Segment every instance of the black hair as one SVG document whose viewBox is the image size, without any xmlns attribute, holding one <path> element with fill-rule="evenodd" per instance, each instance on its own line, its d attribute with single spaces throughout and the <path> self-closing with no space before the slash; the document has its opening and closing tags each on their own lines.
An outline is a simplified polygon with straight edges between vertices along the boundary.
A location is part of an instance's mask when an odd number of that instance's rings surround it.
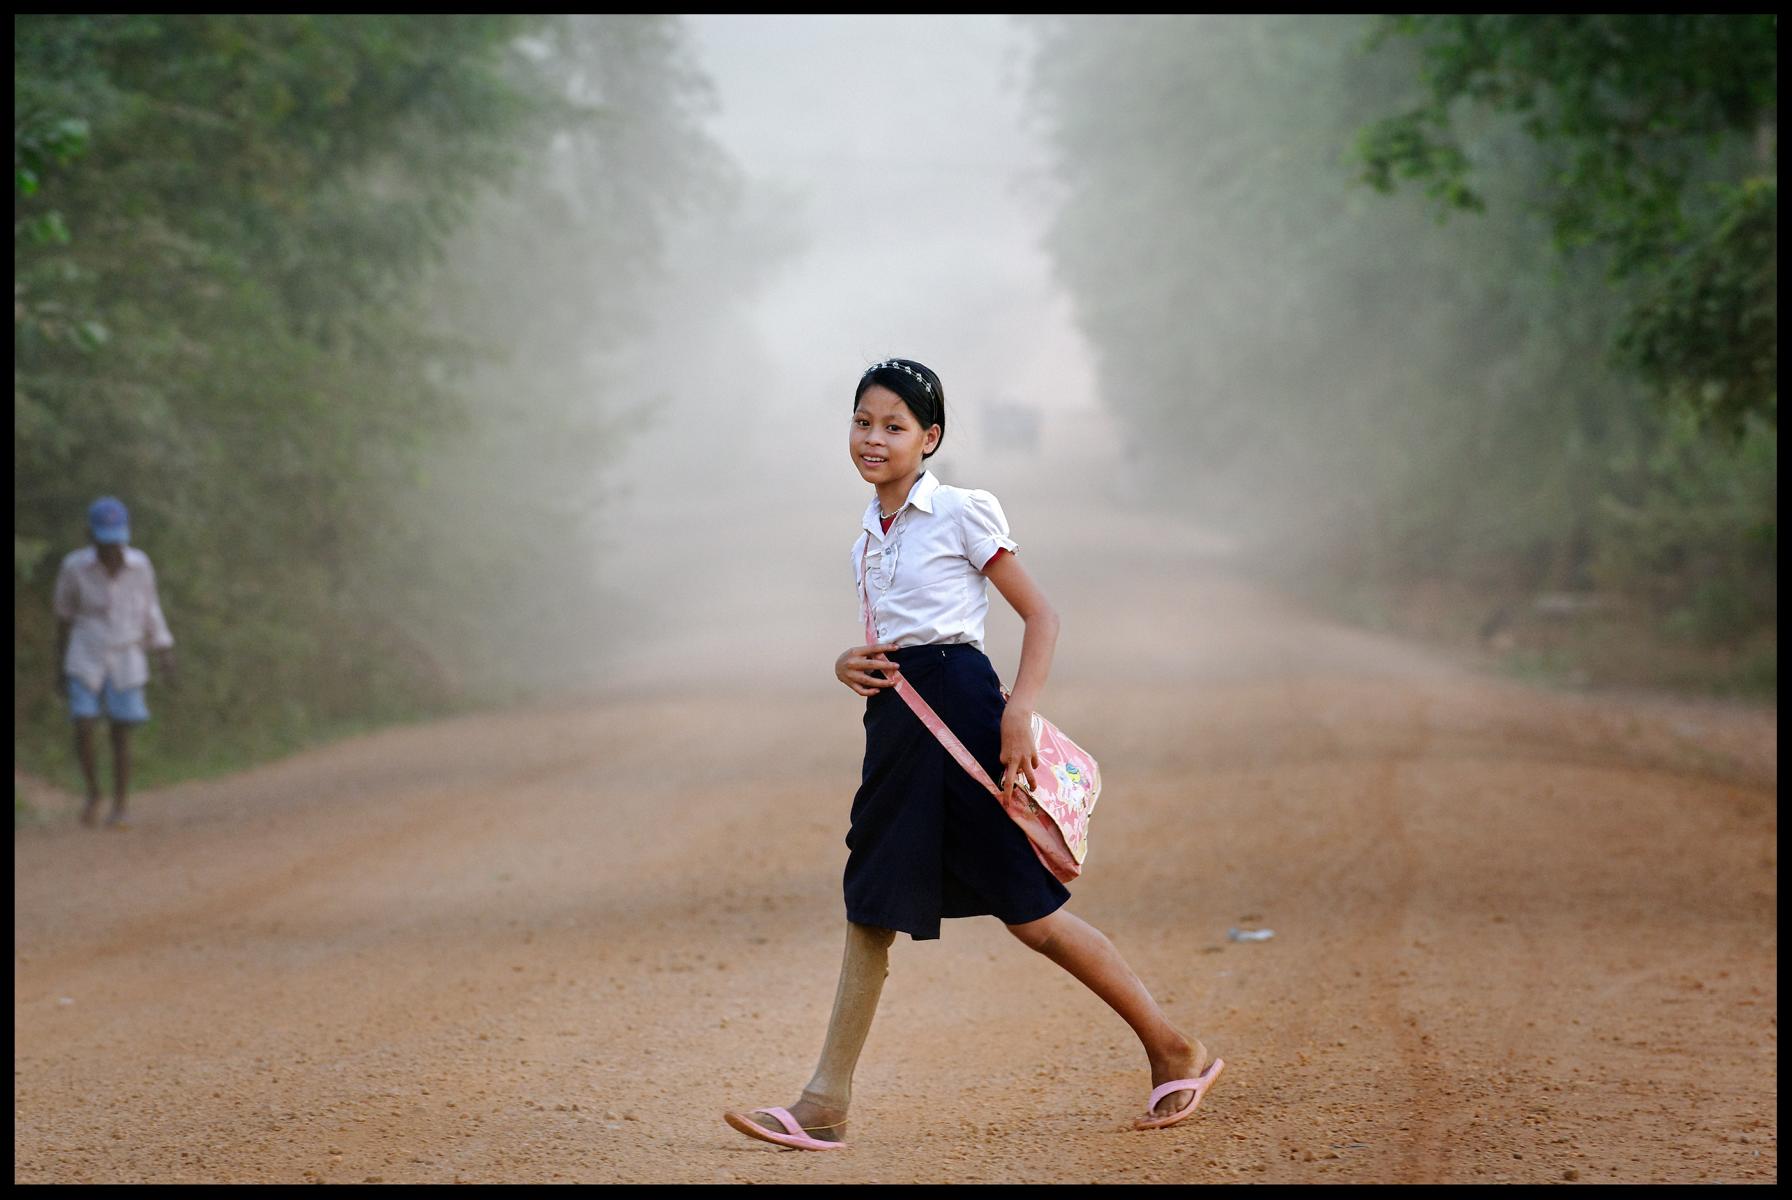
<svg viewBox="0 0 1792 1200">
<path fill-rule="evenodd" d="M 862 375 L 854 394 L 855 409 L 867 388 L 874 384 L 887 388 L 901 399 L 917 419 L 923 432 L 935 425 L 940 426 L 940 439 L 933 449 L 923 454 L 924 459 L 937 452 L 946 431 L 946 417 L 943 387 L 938 377 L 931 369 L 916 361 L 891 358 L 874 365 Z"/>
</svg>

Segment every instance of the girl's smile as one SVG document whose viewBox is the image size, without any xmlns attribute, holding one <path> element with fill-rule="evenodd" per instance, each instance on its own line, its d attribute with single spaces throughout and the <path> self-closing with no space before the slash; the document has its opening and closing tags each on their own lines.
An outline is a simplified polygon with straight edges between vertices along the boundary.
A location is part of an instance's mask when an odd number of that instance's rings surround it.
<svg viewBox="0 0 1792 1200">
<path fill-rule="evenodd" d="M 905 495 L 907 485 L 923 468 L 922 456 L 939 442 L 938 426 L 922 431 L 911 409 L 896 393 L 878 384 L 865 389 L 853 413 L 849 444 L 852 457 L 864 480 L 881 486 L 898 485 Z M 896 496 L 893 503 L 900 504 L 902 497 Z"/>
</svg>

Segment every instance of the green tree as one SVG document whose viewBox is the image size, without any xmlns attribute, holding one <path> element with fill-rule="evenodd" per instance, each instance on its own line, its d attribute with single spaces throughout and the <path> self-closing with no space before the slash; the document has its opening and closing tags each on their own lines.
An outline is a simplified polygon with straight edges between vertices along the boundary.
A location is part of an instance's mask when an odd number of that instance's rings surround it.
<svg viewBox="0 0 1792 1200">
<path fill-rule="evenodd" d="M 1104 388 L 1159 490 L 1246 534 L 1266 560 L 1408 575 L 1439 569 L 1559 579 L 1576 571 L 1580 528 L 1593 519 L 1600 437 L 1626 402 L 1592 359 L 1608 333 L 1611 305 L 1583 261 L 1569 264 L 1571 287 L 1552 286 L 1536 222 L 1523 216 L 1450 236 L 1424 222 L 1415 205 L 1379 205 L 1353 189 L 1342 155 L 1363 116 L 1397 96 L 1406 63 L 1358 54 L 1362 20 L 1277 17 L 1145 17 L 1053 20 L 1043 28 L 1035 75 L 1064 171 L 1050 246 L 1097 353 Z M 1490 126 L 1478 134 L 1515 168 L 1499 185 L 1506 196 L 1541 169 L 1509 128 Z M 1538 473 L 1536 451 L 1554 444 L 1563 469 Z M 1583 398 L 1570 406 L 1551 399 L 1570 388 Z"/>
<path fill-rule="evenodd" d="M 1360 186 L 1351 150 L 1364 123 L 1400 106 L 1423 62 L 1416 44 L 1395 39 L 1366 54 L 1372 18 L 1260 16 L 1050 17 L 1039 21 L 1033 82 L 1060 170 L 1048 248 L 1096 356 L 1099 386 L 1125 432 L 1138 471 L 1161 499 L 1238 535 L 1248 562 L 1285 578 L 1315 574 L 1385 588 L 1431 579 L 1459 580 L 1492 600 L 1539 588 L 1601 586 L 1645 596 L 1671 627 L 1698 608 L 1706 635 L 1738 640 L 1772 624 L 1774 586 L 1759 547 L 1773 545 L 1774 451 L 1770 424 L 1751 416 L 1731 449 L 1697 454 L 1674 448 L 1685 430 L 1635 373 L 1616 369 L 1605 353 L 1633 317 L 1641 282 L 1614 286 L 1602 246 L 1558 243 L 1550 210 L 1532 201 L 1552 188 L 1561 165 L 1515 113 L 1482 106 L 1458 114 L 1455 145 L 1474 164 L 1483 220 L 1440 224 L 1424 195 L 1380 197 Z M 1674 518 L 1676 503 L 1701 496 L 1696 521 Z M 1721 562 L 1724 598 L 1700 601 Z"/>
<path fill-rule="evenodd" d="M 1737 435 L 1750 413 L 1772 421 L 1777 407 L 1777 183 L 1776 179 L 1777 17 L 1772 14 L 1408 14 L 1383 18 L 1370 39 L 1373 46 L 1397 36 L 1413 39 L 1422 51 L 1423 99 L 1364 127 L 1356 144 L 1364 180 L 1386 192 L 1400 179 L 1420 180 L 1444 212 L 1485 208 L 1484 188 L 1471 181 L 1477 163 L 1458 133 L 1462 110 L 1475 107 L 1521 115 L 1523 129 L 1549 154 L 1553 175 L 1538 199 L 1562 248 L 1595 245 L 1607 253 L 1612 279 L 1642 279 L 1644 289 L 1614 337 L 1621 358 L 1721 430 Z"/>
<path fill-rule="evenodd" d="M 465 639 L 466 611 L 451 612 L 469 563 L 505 554 L 513 531 L 493 522 L 454 555 L 404 554 L 419 530 L 455 537 L 418 519 L 420 493 L 466 508 L 490 478 L 462 438 L 494 395 L 536 416 L 536 446 L 562 444 L 570 407 L 545 403 L 540 363 L 627 336 L 630 292 L 655 269 L 652 249 L 623 242 L 686 183 L 655 160 L 693 152 L 677 112 L 701 81 L 677 62 L 675 21 L 504 16 L 133 15 L 15 17 L 15 732 L 22 755 L 44 762 L 67 737 L 52 694 L 47 592 L 57 552 L 85 540 L 79 514 L 99 491 L 128 497 L 136 536 L 155 555 L 186 666 L 180 691 L 160 698 L 186 762 L 259 757 L 327 729 L 470 698 L 459 684 L 485 649 Z M 604 308 L 562 313 L 543 337 L 517 264 L 487 280 L 464 251 L 470 221 L 496 218 L 492 196 L 564 168 L 563 134 L 609 145 L 625 134 L 648 143 L 639 154 L 609 153 L 574 185 L 601 190 L 614 244 L 563 246 L 570 260 L 611 281 Z M 541 210 L 522 207 L 484 234 L 495 260 L 528 241 Z M 589 392 L 581 416 L 602 410 L 602 394 Z M 573 469 L 562 459 L 545 477 L 564 481 Z M 595 420 L 583 444 L 610 434 Z"/>
</svg>

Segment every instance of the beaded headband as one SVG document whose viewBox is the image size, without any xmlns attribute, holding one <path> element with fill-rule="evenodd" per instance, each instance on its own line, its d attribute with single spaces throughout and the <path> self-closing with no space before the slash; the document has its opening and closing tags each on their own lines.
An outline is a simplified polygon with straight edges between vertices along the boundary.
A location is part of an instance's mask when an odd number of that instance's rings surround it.
<svg viewBox="0 0 1792 1200">
<path fill-rule="evenodd" d="M 887 368 L 900 370 L 910 375 L 919 381 L 930 396 L 934 393 L 929 381 L 917 371 L 894 359 L 890 359 L 874 364 L 865 370 L 866 375 L 878 370 Z"/>
</svg>

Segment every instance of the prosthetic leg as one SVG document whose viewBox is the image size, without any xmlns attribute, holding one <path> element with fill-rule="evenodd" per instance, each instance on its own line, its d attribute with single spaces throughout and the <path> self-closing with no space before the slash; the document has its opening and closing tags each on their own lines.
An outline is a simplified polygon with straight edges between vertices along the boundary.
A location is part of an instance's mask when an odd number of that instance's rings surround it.
<svg viewBox="0 0 1792 1200">
<path fill-rule="evenodd" d="M 888 971 L 888 953 L 895 931 L 848 922 L 845 951 L 834 1004 L 821 1056 L 812 1079 L 803 1090 L 797 1107 L 804 1120 L 784 1108 L 760 1108 L 746 1114 L 729 1111 L 723 1117 L 730 1126 L 755 1138 L 794 1148 L 817 1150 L 843 1148 L 844 1141 L 813 1137 L 810 1133 L 834 1130 L 844 1125 L 850 1101 L 852 1076 L 870 1028 Z M 761 1114 L 783 1127 L 781 1131 L 756 1119 Z"/>
<path fill-rule="evenodd" d="M 888 952 L 896 934 L 891 930 L 857 924 L 849 921 L 841 972 L 823 1050 L 814 1075 L 802 1094 L 804 1099 L 824 1108 L 844 1110 L 850 1106 L 852 1077 L 878 1005 L 881 989 L 888 975 Z"/>
</svg>

